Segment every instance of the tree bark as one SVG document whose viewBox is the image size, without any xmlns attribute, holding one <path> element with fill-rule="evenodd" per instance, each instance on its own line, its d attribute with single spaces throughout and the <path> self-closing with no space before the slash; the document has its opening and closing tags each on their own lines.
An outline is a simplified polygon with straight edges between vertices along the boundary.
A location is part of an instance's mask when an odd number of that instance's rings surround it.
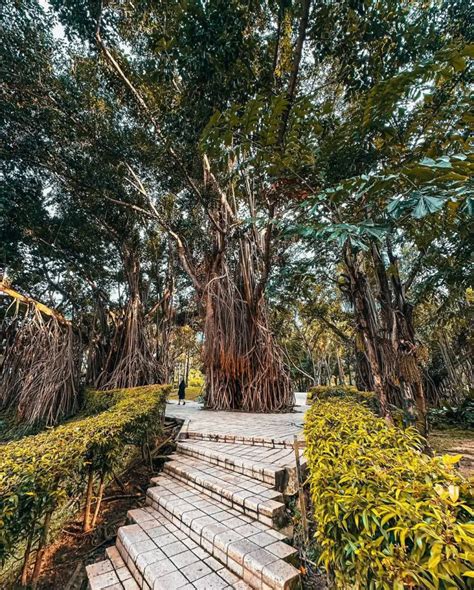
<svg viewBox="0 0 474 590">
<path fill-rule="evenodd" d="M 210 277 L 203 295 L 203 306 L 205 310 L 204 329 L 205 340 L 203 358 L 206 369 L 206 406 L 211 409 L 220 410 L 238 409 L 251 412 L 267 412 L 288 410 L 294 405 L 294 399 L 289 378 L 283 362 L 283 355 L 270 330 L 265 300 L 262 294 L 256 301 L 254 295 L 256 286 L 254 271 L 249 257 L 242 258 L 242 254 L 248 254 L 248 249 L 241 244 L 241 259 L 236 264 L 233 272 L 222 258 L 218 266 Z"/>
<path fill-rule="evenodd" d="M 378 396 L 382 415 L 391 423 L 390 406 L 398 406 L 402 408 L 409 424 L 415 425 L 424 436 L 427 430 L 427 409 L 413 321 L 411 305 L 406 301 L 398 270 L 398 263 L 387 242 L 387 250 L 390 263 L 390 278 L 378 245 L 373 242 L 369 253 L 364 256 L 361 252 L 354 254 L 348 241 L 344 249 L 344 259 L 349 280 L 348 293 L 354 308 L 359 341 L 363 346 L 369 365 L 374 390 Z M 374 289 L 370 284 L 368 274 L 363 266 L 371 263 L 376 283 Z"/>
</svg>

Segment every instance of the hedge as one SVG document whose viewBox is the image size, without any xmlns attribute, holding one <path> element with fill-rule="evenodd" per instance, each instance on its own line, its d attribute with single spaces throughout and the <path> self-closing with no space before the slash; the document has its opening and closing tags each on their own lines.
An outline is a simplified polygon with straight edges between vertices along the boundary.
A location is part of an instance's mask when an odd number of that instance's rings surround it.
<svg viewBox="0 0 474 590">
<path fill-rule="evenodd" d="M 315 537 L 320 550 L 320 561 L 333 579 L 337 588 L 364 590 L 419 588 L 447 590 L 472 588 L 474 548 L 474 498 L 472 484 L 457 473 L 455 464 L 460 458 L 448 456 L 431 458 L 421 452 L 423 442 L 415 430 L 390 427 L 364 404 L 357 401 L 355 395 L 327 397 L 314 403 L 307 413 L 305 421 L 306 453 L 316 529 Z"/>
<path fill-rule="evenodd" d="M 370 391 L 364 391 L 358 390 L 356 386 L 338 385 L 328 385 L 330 386 L 319 385 L 311 388 L 307 394 L 307 403 L 310 404 L 317 400 L 332 398 L 340 398 L 349 399 L 355 401 L 366 402 L 370 407 L 375 409 L 377 405 L 377 398 L 374 392 Z"/>
<path fill-rule="evenodd" d="M 86 392 L 86 412 L 101 412 L 95 415 L 87 415 L 52 429 L 0 446 L 0 558 L 2 562 L 15 553 L 20 542 L 31 543 L 47 529 L 53 514 L 68 502 L 84 493 L 86 489 L 91 492 L 94 479 L 99 479 L 102 485 L 105 475 L 126 455 L 129 445 L 142 446 L 159 433 L 169 386 L 152 385 L 133 389 L 102 392 Z"/>
</svg>

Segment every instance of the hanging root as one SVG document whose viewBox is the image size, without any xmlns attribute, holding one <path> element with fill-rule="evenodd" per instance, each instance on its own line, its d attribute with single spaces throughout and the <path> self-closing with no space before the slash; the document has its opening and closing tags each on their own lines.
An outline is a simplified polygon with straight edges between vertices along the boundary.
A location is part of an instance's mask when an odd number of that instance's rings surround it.
<svg viewBox="0 0 474 590">
<path fill-rule="evenodd" d="M 94 382 L 96 387 L 102 389 L 109 389 L 128 388 L 160 382 L 162 376 L 157 361 L 152 352 L 143 314 L 141 303 L 138 299 L 133 299 L 127 307 L 123 319 L 116 322 L 107 346 L 102 348 L 102 358 L 100 362 L 96 357 L 94 362 L 101 368 Z"/>
<path fill-rule="evenodd" d="M 208 408 L 218 410 L 238 409 L 250 412 L 272 412 L 289 410 L 295 404 L 289 377 L 285 369 L 281 351 L 274 339 L 269 327 L 265 301 L 263 297 L 253 306 L 245 300 L 228 274 L 209 281 L 206 296 L 206 304 L 204 362 L 206 369 L 207 390 L 206 403 Z"/>
<path fill-rule="evenodd" d="M 70 324 L 54 314 L 48 315 L 42 312 L 38 306 L 32 303 L 27 303 L 24 312 L 20 313 L 18 304 L 13 316 L 5 315 L 1 330 L 4 343 L 4 352 L 0 378 L 0 408 L 15 408 L 19 420 L 28 424 L 40 422 L 50 425 L 57 423 L 59 419 L 73 412 L 77 405 L 78 384 L 80 365 L 80 343 Z"/>
</svg>

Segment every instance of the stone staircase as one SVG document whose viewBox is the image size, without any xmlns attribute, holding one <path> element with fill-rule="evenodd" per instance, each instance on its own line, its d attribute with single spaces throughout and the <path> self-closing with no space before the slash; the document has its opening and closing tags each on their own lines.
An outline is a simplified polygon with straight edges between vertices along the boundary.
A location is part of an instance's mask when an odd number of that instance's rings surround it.
<svg viewBox="0 0 474 590">
<path fill-rule="evenodd" d="M 115 547 L 107 549 L 107 559 L 87 567 L 90 590 L 192 590 L 250 589 L 261 590 L 292 590 L 300 587 L 300 576 L 297 567 L 297 551 L 289 545 L 281 529 L 287 518 L 282 495 L 294 493 L 296 473 L 292 445 L 282 441 L 186 432 L 182 431 L 176 452 L 165 465 L 163 474 L 152 479 L 152 487 L 148 488 L 145 507 L 128 511 L 130 524 L 119 529 Z"/>
</svg>

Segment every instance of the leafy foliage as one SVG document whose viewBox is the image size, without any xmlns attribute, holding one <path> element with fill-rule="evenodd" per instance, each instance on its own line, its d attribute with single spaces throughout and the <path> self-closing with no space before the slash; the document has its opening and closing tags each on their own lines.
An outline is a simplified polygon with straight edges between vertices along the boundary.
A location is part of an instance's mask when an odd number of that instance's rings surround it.
<svg viewBox="0 0 474 590">
<path fill-rule="evenodd" d="M 474 496 L 471 484 L 456 473 L 455 464 L 460 458 L 446 457 L 429 458 L 421 452 L 422 441 L 414 429 L 391 428 L 363 405 L 352 400 L 332 398 L 315 402 L 307 413 L 305 425 L 306 451 L 316 527 L 316 539 L 321 549 L 320 560 L 333 577 L 338 588 L 390 589 L 417 588 L 451 590 L 471 587 L 474 540 Z"/>
<path fill-rule="evenodd" d="M 149 386 L 134 389 L 87 393 L 86 411 L 99 413 L 77 419 L 53 429 L 6 444 L 0 449 L 0 520 L 1 524 L 0 543 L 0 560 L 4 560 L 14 552 L 19 542 L 24 539 L 39 526 L 39 520 L 47 514 L 55 511 L 77 495 L 83 493 L 87 474 L 91 471 L 102 475 L 107 474 L 126 453 L 129 446 L 141 446 L 151 437 L 159 433 L 168 386 Z"/>
<path fill-rule="evenodd" d="M 474 429 L 474 403 L 473 399 L 466 398 L 458 407 L 445 406 L 438 408 L 433 408 L 429 414 L 429 420 L 432 427 L 442 429 L 456 427 Z"/>
<path fill-rule="evenodd" d="M 361 402 L 365 403 L 370 407 L 377 410 L 377 400 L 374 392 L 364 391 L 360 391 L 354 386 L 347 386 L 336 385 L 332 386 L 317 386 L 313 387 L 308 391 L 307 398 L 308 402 L 316 403 L 322 401 L 334 398 L 357 402 Z"/>
</svg>

